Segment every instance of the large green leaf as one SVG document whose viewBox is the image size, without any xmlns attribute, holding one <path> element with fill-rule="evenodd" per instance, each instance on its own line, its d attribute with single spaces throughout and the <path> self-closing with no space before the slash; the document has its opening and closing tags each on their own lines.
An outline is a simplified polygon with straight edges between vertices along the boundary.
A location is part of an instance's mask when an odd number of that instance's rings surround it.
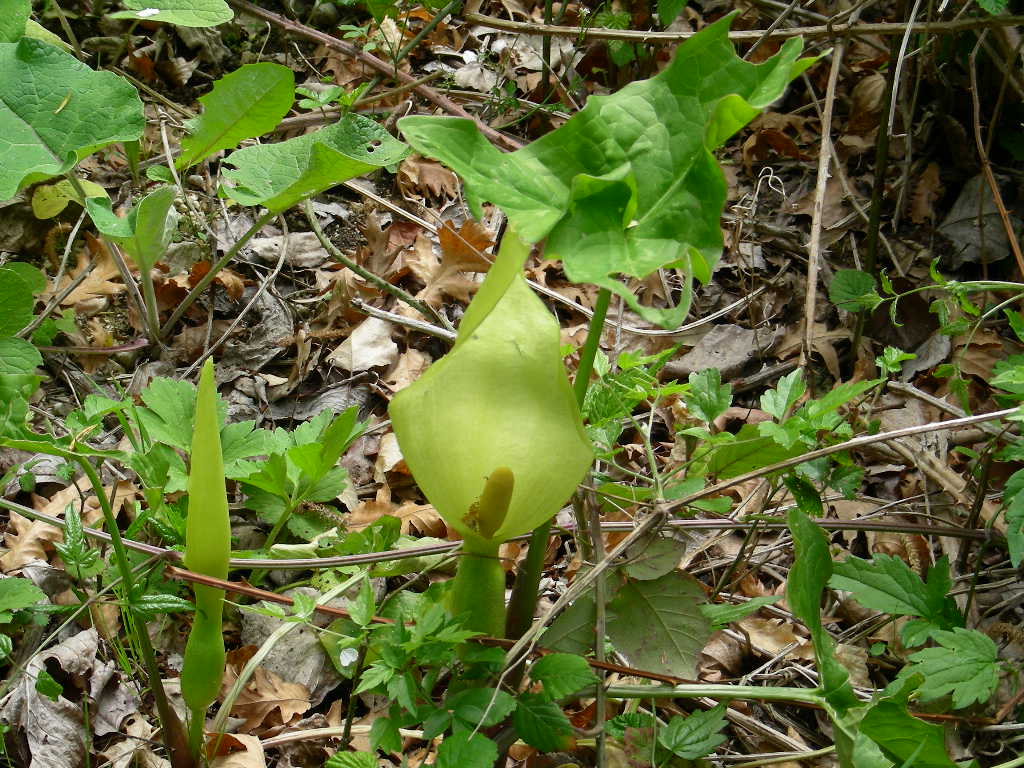
<svg viewBox="0 0 1024 768">
<path fill-rule="evenodd" d="M 218 151 L 236 147 L 242 140 L 258 136 L 273 130 L 288 111 L 294 98 L 294 73 L 285 66 L 269 62 L 261 62 L 242 66 L 214 83 L 212 91 L 199 99 L 204 109 L 203 114 L 185 123 L 189 133 L 181 141 L 182 152 L 176 162 L 178 170 L 194 165 Z"/>
<path fill-rule="evenodd" d="M 450 526 L 462 535 L 471 549 L 481 544 L 486 551 L 501 541 L 529 531 L 554 515 L 571 494 L 592 462 L 592 453 L 561 358 L 559 324 L 525 282 L 519 269 L 528 251 L 510 230 L 503 240 L 501 252 L 466 313 L 454 349 L 432 365 L 418 381 L 393 397 L 389 410 L 402 453 L 421 490 Z M 514 481 L 511 499 L 501 525 L 490 537 L 482 537 L 469 514 L 482 495 L 486 480 L 501 467 L 511 471 Z"/>
<path fill-rule="evenodd" d="M 230 21 L 234 16 L 224 0 L 122 0 L 122 4 L 129 10 L 108 14 L 114 18 L 125 18 L 143 21 L 158 21 L 188 27 L 210 27 Z"/>
<path fill-rule="evenodd" d="M 662 671 L 683 678 L 694 678 L 697 657 L 711 633 L 710 624 L 698 607 L 704 602 L 704 592 L 696 581 L 680 571 L 673 571 L 655 580 L 629 580 L 620 587 L 608 605 L 607 632 L 617 650 L 635 667 Z"/>
<path fill-rule="evenodd" d="M 123 79 L 109 72 L 96 72 L 59 48 L 30 38 L 22 38 L 18 43 L 0 43 L 0 200 L 10 199 L 22 185 L 66 172 L 81 158 L 112 142 L 140 138 L 144 127 L 142 104 L 136 89 Z"/>
<path fill-rule="evenodd" d="M 228 195 L 244 205 L 262 205 L 272 212 L 279 212 L 306 198 L 351 178 L 400 161 L 410 150 L 370 119 L 359 115 L 349 114 L 342 117 L 338 122 L 314 132 L 279 143 L 248 147 L 232 153 L 225 162 L 235 168 L 222 171 L 229 182 Z"/>
<path fill-rule="evenodd" d="M 619 294 L 647 320 L 673 326 L 687 314 L 690 291 L 682 291 L 679 306 L 665 310 L 641 306 L 631 289 L 615 276 L 642 278 L 660 268 L 678 268 L 690 279 L 708 280 L 723 248 L 719 222 L 727 187 L 712 152 L 780 95 L 788 83 L 816 59 L 797 59 L 803 43 L 796 39 L 788 41 L 776 56 L 756 66 L 737 58 L 727 36 L 731 15 L 709 26 L 679 47 L 671 65 L 653 79 L 634 82 L 611 96 L 592 95 L 584 108 L 558 129 L 512 154 L 503 154 L 490 144 L 470 120 L 449 118 L 408 117 L 398 122 L 406 139 L 420 153 L 440 159 L 463 178 L 469 203 L 478 214 L 485 200 L 500 205 L 525 240 L 533 242 L 548 236 L 546 255 L 564 260 L 565 272 L 572 281 L 596 283 Z"/>
<path fill-rule="evenodd" d="M 4 4 L 4 12 L 0 14 L 0 42 L 16 42 L 24 35 L 27 22 L 31 12 L 31 5 L 30 0 L 6 0 Z"/>
<path fill-rule="evenodd" d="M 13 269 L 14 264 L 0 267 L 0 337 L 6 337 L 13 336 L 31 321 L 34 302 L 33 292 L 29 284 L 19 270 Z M 18 263 L 19 267 L 25 265 Z"/>
</svg>

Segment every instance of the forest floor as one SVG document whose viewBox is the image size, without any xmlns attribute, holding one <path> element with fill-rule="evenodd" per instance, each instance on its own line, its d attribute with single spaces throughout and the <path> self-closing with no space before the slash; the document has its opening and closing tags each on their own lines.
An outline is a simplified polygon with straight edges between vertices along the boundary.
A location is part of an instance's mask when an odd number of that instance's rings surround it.
<svg viewBox="0 0 1024 768">
<path fill-rule="evenodd" d="M 699 457 L 700 434 L 758 436 L 757 425 L 838 393 L 834 421 L 815 426 L 805 451 L 873 433 L 906 430 L 898 440 L 861 441 L 836 463 L 809 465 L 800 481 L 817 486 L 831 559 L 892 557 L 930 586 L 946 584 L 961 624 L 994 642 L 990 686 L 967 677 L 910 707 L 941 734 L 950 760 L 1009 766 L 1021 753 L 1024 590 L 1019 564 L 1022 512 L 1006 515 L 1002 493 L 1022 487 L 1014 421 L 934 430 L 936 422 L 1012 407 L 1024 391 L 1020 374 L 1024 262 L 1016 236 L 1024 187 L 1024 77 L 1018 19 L 970 4 L 775 2 L 540 4 L 486 0 L 443 6 L 298 0 L 254 5 L 230 0 L 235 20 L 209 29 L 108 18 L 49 5 L 35 18 L 65 40 L 70 29 L 88 66 L 120 74 L 139 90 L 146 112 L 142 168 L 166 164 L 213 82 L 244 65 L 265 60 L 287 66 L 307 95 L 263 142 L 284 140 L 333 122 L 350 103 L 399 138 L 398 119 L 416 114 L 472 115 L 509 151 L 556 130 L 588 102 L 663 71 L 682 41 L 729 12 L 738 56 L 764 62 L 795 36 L 818 61 L 716 152 L 727 185 L 721 258 L 679 328 L 658 328 L 613 296 L 601 337 L 593 385 L 620 406 L 575 508 L 591 508 L 604 534 L 582 542 L 571 506 L 560 512 L 544 558 L 538 616 L 622 539 L 656 502 L 677 502 L 718 481 L 718 491 L 698 504 L 675 505 L 651 555 L 631 550 L 634 569 L 650 559 L 651 575 L 624 575 L 606 618 L 607 649 L 592 657 L 562 624 L 560 647 L 595 658 L 610 696 L 562 701 L 574 737 L 549 751 L 512 739 L 508 765 L 690 765 L 683 749 L 656 753 L 650 730 L 726 697 L 616 698 L 613 688 L 670 682 L 815 687 L 819 676 L 811 634 L 785 598 L 795 545 L 784 515 L 800 499 L 765 466 L 793 457 L 768 450 L 717 462 Z M 43 384 L 30 403 L 36 428 L 71 433 L 69 414 L 93 394 L 157 407 L 142 394 L 158 376 L 193 381 L 200 361 L 212 355 L 229 420 L 286 430 L 353 407 L 367 426 L 339 458 L 348 480 L 327 498 L 308 497 L 285 526 L 229 483 L 235 552 L 261 553 L 272 528 L 279 559 L 317 556 L 317 540 L 370 530 L 386 515 L 400 522 L 383 550 L 425 544 L 423 558 L 446 551 L 459 536 L 416 487 L 390 426 L 387 403 L 444 355 L 496 249 L 504 217 L 489 204 L 475 220 L 458 174 L 415 152 L 394 165 L 316 194 L 310 212 L 335 249 L 329 253 L 300 205 L 270 219 L 155 345 L 139 297 L 77 203 L 40 218 L 36 186 L 0 206 L 0 253 L 43 270 L 48 283 L 36 306 L 58 322 L 42 344 Z M 10 765 L 168 766 L 155 706 L 108 578 L 100 569 L 68 575 L 61 528 L 10 505 L 61 518 L 75 505 L 85 526 L 102 527 L 100 503 L 61 459 L 2 447 L 0 461 L 7 509 L 0 569 L 9 577 L 27 577 L 46 594 L 46 612 L 15 603 L 5 626 L 12 643 L 0 707 Z M 234 731 L 211 764 L 224 767 L 321 765 L 341 747 L 368 752 L 372 729 L 398 694 L 356 693 L 346 651 L 318 636 L 327 616 L 270 648 L 225 720 Z M 880 598 L 847 570 L 820 608 L 839 661 L 865 702 L 916 662 L 904 628 L 927 613 L 904 594 Z M 153 271 L 158 320 L 162 324 L 257 215 L 217 195 L 220 168 L 215 157 L 177 179 L 183 226 Z M 704 753 L 713 765 L 836 765 L 836 727 L 822 709 L 754 698 L 729 703 L 720 739 Z M 182 546 L 181 483 L 155 505 L 132 467 L 101 465 L 123 534 L 166 564 Z M 528 259 L 525 276 L 559 322 L 569 377 L 574 377 L 599 295 L 596 285 L 572 282 L 541 246 Z M 353 573 L 292 568 L 232 573 L 239 605 L 338 585 Z M 693 599 L 754 607 L 712 626 L 695 608 L 678 609 L 706 629 L 691 643 L 686 626 L 651 627 L 664 613 L 629 613 L 628 601 Z M 151 182 L 134 180 L 119 144 L 81 160 L 79 177 L 105 189 L 117 212 Z M 281 619 L 229 608 L 226 614 L 228 672 L 221 697 Z M 159 612 L 148 627 L 173 704 L 189 615 Z M 403 725 L 401 744 L 375 750 L 380 765 L 454 764 L 420 728 Z M 645 306 L 672 307 L 689 288 L 680 270 L 669 267 L 628 283 Z M 427 559 L 375 583 L 379 593 L 423 589 L 450 576 L 451 568 Z M 850 269 L 888 280 L 860 292 L 830 290 Z M 167 567 L 153 593 L 189 596 L 186 572 Z M 92 447 L 124 449 L 124 434 L 108 418 Z M 347 266 L 353 263 L 426 306 L 425 314 Z M 518 539 L 502 545 L 510 579 L 529 548 Z M 798 398 L 774 414 L 771 401 L 798 371 Z M 878 290 L 886 300 L 876 311 L 858 312 L 857 294 Z M 57 686 L 24 684 L 33 668 Z M 943 765 L 941 759 L 916 756 L 905 765 Z M 599 716 L 620 718 L 597 738 Z M 957 707 L 962 685 L 979 694 Z M 484 729 L 500 743 L 501 723 Z"/>
</svg>

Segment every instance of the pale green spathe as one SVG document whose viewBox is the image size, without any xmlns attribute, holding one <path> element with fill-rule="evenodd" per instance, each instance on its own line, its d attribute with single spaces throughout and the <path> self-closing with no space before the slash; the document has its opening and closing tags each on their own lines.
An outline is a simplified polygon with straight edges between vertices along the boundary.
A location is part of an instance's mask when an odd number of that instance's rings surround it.
<svg viewBox="0 0 1024 768">
<path fill-rule="evenodd" d="M 554 515 L 572 493 L 592 462 L 592 453 L 561 358 L 558 323 L 522 278 L 521 269 L 527 250 L 510 230 L 503 240 L 502 251 L 467 311 L 454 350 L 431 366 L 417 382 L 394 396 L 389 410 L 402 453 L 421 490 L 446 521 L 466 539 L 467 551 L 493 549 L 497 543 L 527 532 Z M 505 520 L 490 541 L 485 541 L 463 520 L 473 504 L 478 502 L 490 474 L 506 466 L 514 475 L 514 489 Z"/>
</svg>

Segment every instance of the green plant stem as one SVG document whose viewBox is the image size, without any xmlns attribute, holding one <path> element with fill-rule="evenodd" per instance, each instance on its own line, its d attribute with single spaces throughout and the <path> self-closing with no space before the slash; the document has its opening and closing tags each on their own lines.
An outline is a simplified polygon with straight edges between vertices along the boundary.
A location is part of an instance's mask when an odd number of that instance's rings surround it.
<svg viewBox="0 0 1024 768">
<path fill-rule="evenodd" d="M 824 700 L 820 691 L 816 689 L 790 688 L 786 687 L 702 684 L 683 684 L 675 686 L 611 686 L 607 688 L 607 695 L 613 698 L 635 699 L 652 698 L 672 698 L 691 699 L 704 697 L 722 700 L 741 699 L 801 703 L 819 707 L 824 706 Z M 596 692 L 592 686 L 576 694 L 581 698 L 589 698 L 594 696 Z"/>
<path fill-rule="evenodd" d="M 184 752 L 185 738 L 181 722 L 170 705 L 163 686 L 153 647 L 145 627 L 139 627 L 131 621 L 133 638 L 141 654 L 161 723 L 163 741 L 168 750 L 174 767 L 188 764 L 181 762 L 187 753 Z M 118 570 L 128 595 L 129 605 L 133 602 L 136 595 L 136 584 L 127 556 L 127 552 L 121 537 L 112 506 L 104 491 L 100 477 L 87 457 L 58 449 L 53 454 L 78 463 L 92 486 L 100 505 L 110 537 Z"/>
<path fill-rule="evenodd" d="M 411 40 L 396 53 L 395 58 L 395 64 L 397 70 L 397 64 L 411 53 L 437 26 L 448 14 L 456 11 L 462 0 L 451 0 L 447 4 L 436 13 Z"/>
<path fill-rule="evenodd" d="M 509 605 L 505 627 L 507 638 L 518 639 L 527 630 L 532 622 L 537 600 L 540 580 L 543 570 L 544 557 L 550 535 L 551 521 L 549 520 L 536 527 L 531 534 L 527 556 L 518 570 Z M 587 337 L 582 350 L 574 388 L 577 403 L 581 408 L 588 386 L 611 297 L 610 290 L 602 288 L 599 292 L 590 323 Z"/>
<path fill-rule="evenodd" d="M 529 627 L 533 620 L 538 594 L 539 584 L 551 529 L 551 519 L 536 527 L 531 535 L 527 553 L 518 570 L 507 611 L 504 637 L 518 639 Z"/>
<path fill-rule="evenodd" d="M 362 267 L 344 255 L 327 237 L 317 221 L 309 199 L 304 202 L 304 211 L 312 229 L 321 244 L 331 257 L 359 276 L 371 283 L 384 292 L 392 295 L 396 298 L 405 303 L 433 322 L 440 324 L 444 327 L 450 329 L 450 324 L 436 311 L 424 302 L 415 298 L 410 294 L 370 271 Z"/>
<path fill-rule="evenodd" d="M 594 308 L 594 312 L 589 325 L 588 334 L 581 352 L 577 373 L 574 383 L 574 392 L 576 396 L 578 406 L 582 409 L 586 392 L 588 388 L 590 379 L 610 301 L 611 293 L 609 289 L 601 288 L 597 297 Z"/>
<path fill-rule="evenodd" d="M 160 338 L 167 337 L 190 306 L 214 280 L 216 276 L 237 254 L 242 247 L 276 214 L 270 211 L 264 211 L 253 224 L 211 268 L 189 292 L 182 300 L 160 331 Z"/>
<path fill-rule="evenodd" d="M 453 615 L 468 614 L 467 628 L 500 638 L 505 628 L 505 609 L 504 605 L 505 575 L 498 553 L 499 544 L 495 544 L 491 550 L 481 545 L 469 550 L 464 547 L 458 566 L 451 593 L 451 611 Z"/>
</svg>

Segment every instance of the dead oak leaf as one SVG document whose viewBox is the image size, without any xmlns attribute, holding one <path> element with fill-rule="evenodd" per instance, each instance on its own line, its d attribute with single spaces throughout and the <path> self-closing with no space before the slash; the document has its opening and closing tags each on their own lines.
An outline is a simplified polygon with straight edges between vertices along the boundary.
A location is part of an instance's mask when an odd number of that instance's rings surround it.
<svg viewBox="0 0 1024 768">
<path fill-rule="evenodd" d="M 404 198 L 422 202 L 425 197 L 437 201 L 445 201 L 457 198 L 459 191 L 459 182 L 456 174 L 436 161 L 414 154 L 403 160 L 399 167 L 397 177 L 398 186 Z"/>
<path fill-rule="evenodd" d="M 246 732 L 252 732 L 260 728 L 287 725 L 307 711 L 310 706 L 310 691 L 305 685 L 287 681 L 271 671 L 258 666 L 232 706 L 231 715 L 246 719 L 239 730 Z M 221 691 L 230 690 L 237 680 L 240 672 L 257 649 L 253 646 L 246 646 L 229 653 Z"/>
<path fill-rule="evenodd" d="M 436 254 L 432 243 L 425 235 L 417 237 L 412 253 L 406 255 L 406 263 L 412 271 L 426 286 L 415 297 L 434 307 L 440 306 L 445 295 L 467 303 L 479 284 L 465 276 L 465 272 L 484 273 L 489 269 L 491 261 L 483 252 L 494 244 L 489 233 L 474 221 L 466 221 L 458 231 L 447 221 L 438 231 L 440 256 Z"/>
<path fill-rule="evenodd" d="M 8 531 L 3 538 L 8 550 L 0 559 L 0 570 L 6 573 L 20 568 L 34 560 L 47 560 L 54 543 L 63 541 L 62 529 L 46 522 L 30 520 L 11 510 Z M 88 492 L 83 481 L 83 486 L 73 484 L 59 491 L 49 499 L 33 495 L 33 507 L 38 511 L 54 516 L 62 516 L 67 505 L 72 503 L 79 504 L 82 494 Z M 79 510 L 84 525 L 91 526 L 103 516 L 95 495 L 86 497 L 84 508 Z M 135 497 L 137 490 L 131 483 L 121 481 L 118 485 L 115 501 L 115 510 L 118 504 Z"/>
<path fill-rule="evenodd" d="M 85 232 L 86 248 L 78 250 L 75 267 L 68 272 L 57 287 L 55 293 L 59 293 L 84 273 L 87 273 L 80 283 L 61 301 L 61 305 L 68 307 L 82 304 L 89 305 L 98 304 L 105 305 L 107 299 L 126 290 L 120 272 L 109 251 L 100 240 Z"/>
</svg>

